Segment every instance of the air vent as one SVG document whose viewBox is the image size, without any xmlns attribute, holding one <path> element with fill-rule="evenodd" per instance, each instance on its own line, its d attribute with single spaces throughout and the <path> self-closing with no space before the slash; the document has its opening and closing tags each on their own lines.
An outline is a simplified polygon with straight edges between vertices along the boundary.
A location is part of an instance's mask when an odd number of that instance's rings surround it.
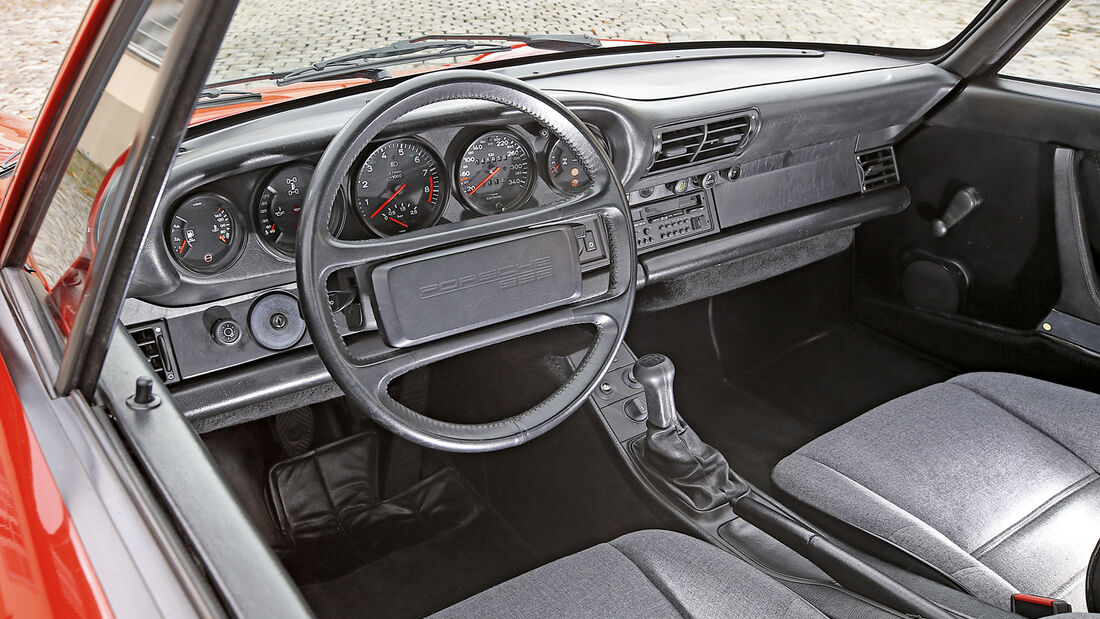
<svg viewBox="0 0 1100 619">
<path fill-rule="evenodd" d="M 153 369 L 163 382 L 167 384 L 178 382 L 179 377 L 171 347 L 163 320 L 129 328 L 130 334 Z"/>
<path fill-rule="evenodd" d="M 899 179 L 893 146 L 871 150 L 856 154 L 856 158 L 861 177 L 861 188 L 864 193 L 881 187 L 898 183 Z"/>
<path fill-rule="evenodd" d="M 652 173 L 662 172 L 684 166 L 718 159 L 736 154 L 742 150 L 753 132 L 756 117 L 755 113 L 744 113 L 734 116 L 682 123 L 659 128 L 655 135 L 655 155 L 648 171 Z"/>
</svg>

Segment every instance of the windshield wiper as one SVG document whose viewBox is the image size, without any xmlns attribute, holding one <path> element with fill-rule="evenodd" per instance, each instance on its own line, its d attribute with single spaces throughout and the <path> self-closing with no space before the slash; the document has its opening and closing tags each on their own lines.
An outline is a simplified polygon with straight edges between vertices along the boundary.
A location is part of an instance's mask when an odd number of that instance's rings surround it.
<svg viewBox="0 0 1100 619">
<path fill-rule="evenodd" d="M 337 77 L 361 76 L 376 80 L 390 77 L 383 69 L 389 66 L 460 56 L 474 55 L 511 50 L 511 45 L 491 42 L 519 42 L 533 48 L 557 51 L 572 51 L 597 48 L 603 46 L 598 39 L 585 35 L 427 35 L 314 63 L 288 72 L 267 74 L 265 78 L 276 79 L 279 86 L 308 81 L 322 80 Z M 224 82 L 217 85 L 230 85 Z"/>
<path fill-rule="evenodd" d="M 0 179 L 5 177 L 14 171 L 18 163 L 19 158 L 23 151 L 23 148 L 19 148 L 12 153 L 0 163 Z"/>
<path fill-rule="evenodd" d="M 198 109 L 204 108 L 224 106 L 249 101 L 258 101 L 262 100 L 262 96 L 259 92 L 243 90 L 234 90 L 212 87 L 208 87 L 201 92 L 199 96 L 195 107 Z"/>
</svg>

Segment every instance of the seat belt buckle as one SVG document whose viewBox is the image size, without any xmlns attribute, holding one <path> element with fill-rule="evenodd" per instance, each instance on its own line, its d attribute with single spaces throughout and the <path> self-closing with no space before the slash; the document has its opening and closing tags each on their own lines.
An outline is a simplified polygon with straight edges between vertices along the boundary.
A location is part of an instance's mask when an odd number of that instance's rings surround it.
<svg viewBox="0 0 1100 619">
<path fill-rule="evenodd" d="M 1020 593 L 1012 595 L 1011 612 L 1031 619 L 1072 612 L 1071 605 L 1064 600 Z"/>
</svg>

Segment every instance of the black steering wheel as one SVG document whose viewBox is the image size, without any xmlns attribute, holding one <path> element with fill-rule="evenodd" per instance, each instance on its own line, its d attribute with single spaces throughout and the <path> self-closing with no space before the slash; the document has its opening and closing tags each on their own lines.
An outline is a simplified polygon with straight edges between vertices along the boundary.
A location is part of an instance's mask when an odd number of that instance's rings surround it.
<svg viewBox="0 0 1100 619">
<path fill-rule="evenodd" d="M 580 406 L 609 367 L 624 335 L 634 301 L 636 254 L 628 203 L 610 161 L 584 123 L 555 99 L 514 78 L 476 70 L 450 70 L 422 75 L 392 87 L 368 103 L 343 126 L 321 156 L 306 196 L 297 239 L 297 281 L 303 315 L 318 354 L 351 403 L 394 434 L 431 448 L 465 452 L 491 451 L 519 445 L 552 429 Z M 384 238 L 352 241 L 334 238 L 327 224 L 340 185 L 362 153 L 394 120 L 427 105 L 458 100 L 490 102 L 527 114 L 562 140 L 574 153 L 592 181 L 586 191 L 557 203 Z M 515 416 L 488 423 L 460 424 L 429 418 L 397 402 L 388 392 L 389 383 L 412 369 L 465 352 L 553 328 L 580 324 L 594 324 L 597 336 L 586 357 L 557 390 L 539 404 Z M 345 340 L 338 330 L 328 300 L 329 275 L 340 269 L 353 270 L 364 309 L 373 308 L 380 332 Z M 605 233 L 610 263 L 603 276 L 581 278 L 576 227 L 587 222 Z"/>
</svg>

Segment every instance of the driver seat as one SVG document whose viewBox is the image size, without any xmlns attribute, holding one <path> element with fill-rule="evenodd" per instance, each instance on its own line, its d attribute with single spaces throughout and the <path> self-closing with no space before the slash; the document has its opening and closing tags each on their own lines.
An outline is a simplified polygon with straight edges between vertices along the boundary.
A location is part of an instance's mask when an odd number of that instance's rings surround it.
<svg viewBox="0 0 1100 619">
<path fill-rule="evenodd" d="M 824 619 L 825 615 L 778 581 L 733 555 L 702 541 L 671 531 L 648 530 L 631 533 L 545 565 L 458 603 L 432 616 L 441 618 L 478 617 L 700 617 Z"/>
</svg>

